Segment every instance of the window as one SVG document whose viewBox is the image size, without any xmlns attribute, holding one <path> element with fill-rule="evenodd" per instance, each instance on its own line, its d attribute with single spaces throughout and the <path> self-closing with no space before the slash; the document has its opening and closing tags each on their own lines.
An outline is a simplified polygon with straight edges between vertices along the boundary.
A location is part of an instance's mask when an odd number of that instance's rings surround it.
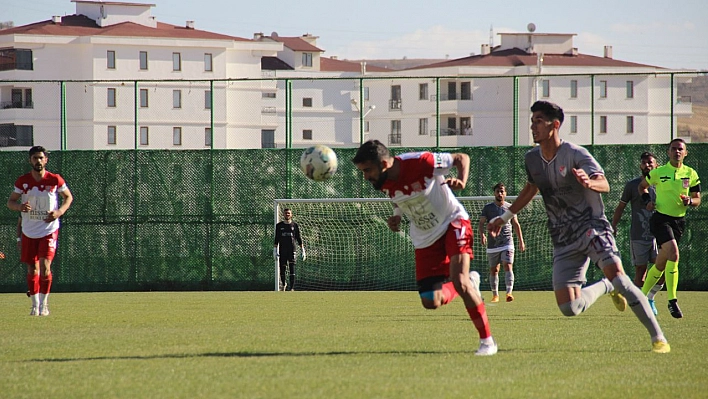
<svg viewBox="0 0 708 399">
<path fill-rule="evenodd" d="M 14 87 L 11 91 L 11 101 L 8 103 L 3 103 L 2 106 L 4 108 L 33 108 L 32 95 L 32 89 L 14 89 Z"/>
<path fill-rule="evenodd" d="M 211 109 L 212 105 L 211 91 L 210 90 L 206 90 L 208 91 L 205 91 L 205 109 Z"/>
<path fill-rule="evenodd" d="M 182 145 L 182 128 L 180 127 L 173 127 L 173 145 Z"/>
<path fill-rule="evenodd" d="M 181 71 L 181 54 L 179 53 L 173 53 L 172 55 L 173 67 L 173 71 Z"/>
<path fill-rule="evenodd" d="M 600 133 L 607 133 L 607 116 L 600 116 Z"/>
<path fill-rule="evenodd" d="M 33 70 L 33 59 L 32 50 L 24 49 L 0 49 L 0 71 L 9 70 Z"/>
<path fill-rule="evenodd" d="M 262 130 L 261 133 L 261 144 L 262 148 L 276 148 L 274 137 L 275 135 L 275 130 L 269 130 Z"/>
<path fill-rule="evenodd" d="M 419 121 L 419 135 L 427 135 L 428 133 L 428 119 L 426 118 L 420 118 Z"/>
<path fill-rule="evenodd" d="M 205 72 L 209 72 L 213 71 L 212 58 L 212 54 L 210 53 L 205 53 L 204 56 L 204 70 Z"/>
<path fill-rule="evenodd" d="M 399 85 L 395 85 L 391 86 L 391 98 L 389 106 L 390 111 L 391 110 L 400 110 L 401 108 L 401 86 Z"/>
<path fill-rule="evenodd" d="M 302 102 L 302 106 L 305 107 L 312 107 L 312 98 L 303 98 Z"/>
<path fill-rule="evenodd" d="M 206 128 L 205 129 L 205 146 L 211 147 L 212 143 L 212 129 L 208 127 Z"/>
<path fill-rule="evenodd" d="M 173 90 L 173 108 L 181 108 L 181 90 Z"/>
<path fill-rule="evenodd" d="M 607 88 L 608 90 L 607 81 L 604 80 L 599 82 L 600 84 L 600 98 L 607 98 L 608 94 Z"/>
<path fill-rule="evenodd" d="M 302 139 L 305 140 L 312 140 L 312 130 L 310 129 L 306 129 L 302 131 Z"/>
<path fill-rule="evenodd" d="M 363 90 L 363 97 L 365 101 L 368 101 L 369 99 L 369 87 L 364 87 Z"/>
<path fill-rule="evenodd" d="M 33 106 L 32 89 L 25 89 L 24 92 L 24 107 L 27 108 L 33 108 Z"/>
<path fill-rule="evenodd" d="M 401 144 L 401 121 L 399 120 L 392 120 L 391 123 L 391 132 L 389 136 L 389 144 Z"/>
<path fill-rule="evenodd" d="M 140 107 L 144 108 L 148 107 L 148 89 L 140 89 L 139 93 L 139 97 Z"/>
<path fill-rule="evenodd" d="M 12 123 L 0 123 L 0 147 L 21 147 L 26 146 L 30 147 L 34 145 L 33 132 L 33 125 L 16 125 Z"/>
<path fill-rule="evenodd" d="M 148 145 L 149 143 L 148 135 L 149 135 L 148 127 L 143 127 L 145 126 L 141 127 L 140 128 L 140 145 Z"/>
<path fill-rule="evenodd" d="M 262 94 L 262 98 L 276 99 L 276 92 L 265 92 L 263 93 Z"/>
<path fill-rule="evenodd" d="M 471 117 L 461 117 L 460 120 L 460 135 L 472 135 Z"/>
<path fill-rule="evenodd" d="M 302 56 L 302 65 L 306 67 L 312 67 L 313 65 L 313 54 L 311 53 L 303 53 Z"/>
<path fill-rule="evenodd" d="M 460 87 L 460 99 L 463 100 L 470 100 L 472 99 L 471 88 L 471 82 L 461 82 Z"/>
<path fill-rule="evenodd" d="M 576 80 L 571 80 L 570 83 L 570 97 L 573 98 L 577 98 L 578 94 L 578 81 Z"/>
<path fill-rule="evenodd" d="M 634 117 L 632 116 L 627 116 L 626 119 L 626 133 L 634 133 Z"/>
<path fill-rule="evenodd" d="M 114 88 L 108 88 L 107 91 L 107 107 L 116 107 L 116 89 Z"/>
<path fill-rule="evenodd" d="M 550 80 L 542 80 L 542 97 L 546 98 L 550 97 Z"/>
<path fill-rule="evenodd" d="M 110 69 L 115 69 L 116 65 L 115 51 L 109 50 L 107 52 L 107 68 Z"/>
<path fill-rule="evenodd" d="M 634 82 L 632 81 L 626 81 L 626 97 L 629 99 L 634 98 Z"/>
<path fill-rule="evenodd" d="M 448 100 L 456 100 L 457 98 L 457 93 L 456 91 L 457 87 L 456 82 L 452 81 L 453 82 L 448 82 Z"/>
<path fill-rule="evenodd" d="M 578 132 L 577 127 L 577 116 L 570 116 L 570 133 L 576 133 Z"/>
<path fill-rule="evenodd" d="M 367 133 L 371 130 L 368 129 L 370 129 L 369 125 L 369 121 L 364 121 L 364 132 Z"/>
<path fill-rule="evenodd" d="M 419 84 L 419 100 L 427 100 L 429 95 L 428 90 L 428 84 L 426 83 L 422 83 L 424 84 Z"/>
<path fill-rule="evenodd" d="M 147 70 L 148 68 L 148 53 L 145 51 L 141 51 L 139 54 L 139 66 L 140 70 Z"/>
<path fill-rule="evenodd" d="M 116 126 L 108 126 L 107 129 L 107 144 L 112 145 L 113 145 L 117 144 L 116 131 Z"/>
</svg>

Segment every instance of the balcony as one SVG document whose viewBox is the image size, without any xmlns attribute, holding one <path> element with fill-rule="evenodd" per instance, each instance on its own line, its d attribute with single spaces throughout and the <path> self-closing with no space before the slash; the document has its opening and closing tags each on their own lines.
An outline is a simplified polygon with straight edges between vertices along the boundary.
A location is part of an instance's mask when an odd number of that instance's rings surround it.
<svg viewBox="0 0 708 399">
<path fill-rule="evenodd" d="M 400 99 L 393 99 L 389 101 L 389 110 L 399 110 L 399 112 L 402 108 L 402 100 Z"/>
<path fill-rule="evenodd" d="M 0 109 L 33 109 L 33 102 L 13 101 L 8 101 L 4 102 L 0 102 Z"/>
<path fill-rule="evenodd" d="M 388 144 L 391 145 L 401 145 L 401 133 L 393 133 L 388 135 Z"/>
</svg>

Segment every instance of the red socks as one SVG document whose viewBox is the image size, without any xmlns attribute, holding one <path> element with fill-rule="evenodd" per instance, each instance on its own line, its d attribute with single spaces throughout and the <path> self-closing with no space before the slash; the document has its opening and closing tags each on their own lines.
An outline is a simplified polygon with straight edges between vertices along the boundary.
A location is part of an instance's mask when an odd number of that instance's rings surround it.
<svg viewBox="0 0 708 399">
<path fill-rule="evenodd" d="M 31 295 L 35 295 L 35 294 L 39 293 L 40 287 L 40 277 L 37 273 L 37 275 L 33 274 L 28 274 L 27 277 L 27 284 L 30 296 Z"/>
<path fill-rule="evenodd" d="M 49 294 L 52 282 L 52 274 L 50 273 L 49 275 L 45 276 L 41 276 L 41 278 L 39 278 L 39 293 L 44 294 Z"/>
<path fill-rule="evenodd" d="M 491 333 L 485 307 L 483 303 L 473 308 L 467 308 L 467 311 L 471 319 L 479 333 L 480 339 L 490 338 Z"/>
<path fill-rule="evenodd" d="M 444 284 L 443 284 L 442 288 L 443 300 L 442 304 L 444 305 L 447 304 L 456 298 L 458 295 L 457 291 L 456 291 L 452 282 L 448 282 Z"/>
</svg>

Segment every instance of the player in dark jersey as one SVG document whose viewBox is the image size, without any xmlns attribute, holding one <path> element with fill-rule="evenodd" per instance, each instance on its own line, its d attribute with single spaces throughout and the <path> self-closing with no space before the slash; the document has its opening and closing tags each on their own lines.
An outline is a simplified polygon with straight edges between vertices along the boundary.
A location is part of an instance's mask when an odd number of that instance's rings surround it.
<svg viewBox="0 0 708 399">
<path fill-rule="evenodd" d="M 625 209 L 627 204 L 631 204 L 630 247 L 631 258 L 635 268 L 634 284 L 642 288 L 646 275 L 648 263 L 655 263 L 658 251 L 656 241 L 650 230 L 650 220 L 653 212 L 647 210 L 638 190 L 639 183 L 657 166 L 656 158 L 651 152 L 643 152 L 640 157 L 640 168 L 642 175 L 627 182 L 618 204 L 613 214 L 612 223 L 613 233 L 617 236 L 617 226 Z M 654 315 L 658 314 L 654 301 L 654 297 L 663 287 L 663 278 L 652 289 L 647 296 Z M 652 199 L 656 198 L 654 187 L 650 187 L 649 193 Z"/>
<path fill-rule="evenodd" d="M 494 234 L 529 203 L 540 190 L 548 218 L 548 226 L 553 245 L 553 285 L 557 304 L 563 315 L 574 316 L 584 312 L 602 295 L 610 294 L 618 310 L 625 310 L 627 303 L 651 336 L 653 353 L 668 353 L 670 348 L 646 297 L 624 272 L 609 222 L 605 215 L 601 193 L 609 192 L 610 187 L 602 168 L 590 153 L 584 147 L 560 140 L 559 131 L 564 118 L 563 110 L 557 105 L 546 101 L 538 101 L 532 105 L 531 129 L 534 142 L 539 144 L 525 154 L 527 182 L 515 201 L 504 214 L 491 220 L 487 228 Z M 584 286 L 590 259 L 602 270 L 605 278 L 595 283 Z"/>
<path fill-rule="evenodd" d="M 293 214 L 291 209 L 287 208 L 283 212 L 283 221 L 276 224 L 273 256 L 279 260 L 280 290 L 294 290 L 295 281 L 296 251 L 297 247 L 300 247 L 300 255 L 303 262 L 306 258 L 306 254 L 303 241 L 301 237 L 299 226 L 292 219 Z M 289 280 L 286 284 L 286 278 L 289 272 Z"/>
</svg>

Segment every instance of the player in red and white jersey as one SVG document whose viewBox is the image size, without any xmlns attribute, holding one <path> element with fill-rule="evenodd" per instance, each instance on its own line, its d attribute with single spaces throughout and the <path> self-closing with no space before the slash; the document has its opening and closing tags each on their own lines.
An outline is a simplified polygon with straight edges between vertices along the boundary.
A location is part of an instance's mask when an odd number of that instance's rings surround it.
<svg viewBox="0 0 708 399">
<path fill-rule="evenodd" d="M 58 233 L 60 225 L 59 219 L 68 209 L 73 201 L 73 197 L 63 178 L 58 174 L 51 173 L 45 169 L 48 159 L 48 153 L 44 147 L 36 146 L 29 149 L 29 161 L 32 166 L 31 172 L 21 176 L 16 180 L 14 190 L 10 195 L 7 204 L 9 209 L 21 212 L 22 218 L 21 261 L 27 264 L 28 271 L 27 278 L 29 293 L 32 303 L 31 315 L 49 316 L 48 302 L 47 301 L 52 281 L 51 264 L 56 252 Z M 60 205 L 58 195 L 62 198 Z"/>
<path fill-rule="evenodd" d="M 393 157 L 385 145 L 377 140 L 370 140 L 360 146 L 352 161 L 374 187 L 388 195 L 394 204 L 394 215 L 387 220 L 388 227 L 393 231 L 399 231 L 401 216 L 405 214 L 410 222 L 410 236 L 415 248 L 416 278 L 421 302 L 426 309 L 436 309 L 450 302 L 459 295 L 463 300 L 468 313 L 480 336 L 480 346 L 475 355 L 494 355 L 497 351 L 497 345 L 491 334 L 485 307 L 479 291 L 479 273 L 469 271 L 472 255 L 472 230 L 468 214 L 451 191 L 465 188 L 469 170 L 469 157 L 462 153 L 435 153 L 427 152 L 409 153 Z M 457 169 L 457 178 L 445 178 L 452 167 Z"/>
</svg>

